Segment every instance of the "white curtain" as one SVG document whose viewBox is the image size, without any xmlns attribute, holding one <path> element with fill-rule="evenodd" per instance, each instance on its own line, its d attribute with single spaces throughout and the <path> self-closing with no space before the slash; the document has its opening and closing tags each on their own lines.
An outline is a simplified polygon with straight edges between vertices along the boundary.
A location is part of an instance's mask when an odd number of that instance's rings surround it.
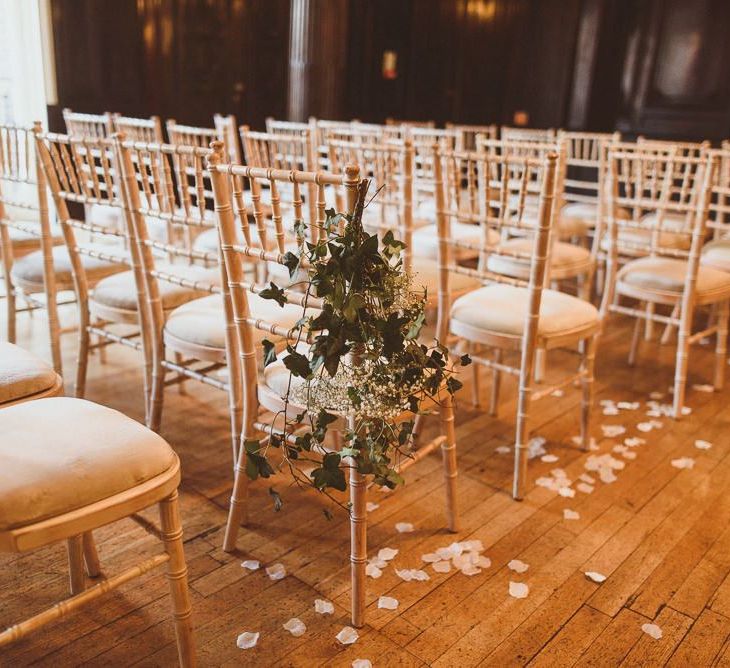
<svg viewBox="0 0 730 668">
<path fill-rule="evenodd" d="M 42 22 L 46 17 L 47 5 L 45 0 L 0 0 L 0 122 L 22 125 L 30 125 L 38 119 L 47 127 L 46 95 L 46 84 L 44 76 L 44 26 Z M 52 47 L 45 52 L 52 55 Z"/>
</svg>

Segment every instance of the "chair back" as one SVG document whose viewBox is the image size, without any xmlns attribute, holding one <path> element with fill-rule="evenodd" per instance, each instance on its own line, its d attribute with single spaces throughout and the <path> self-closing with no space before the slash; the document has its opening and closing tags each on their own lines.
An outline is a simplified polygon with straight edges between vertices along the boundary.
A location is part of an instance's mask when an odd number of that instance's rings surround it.
<svg viewBox="0 0 730 668">
<path fill-rule="evenodd" d="M 508 150 L 468 152 L 442 151 L 435 147 L 434 161 L 436 182 L 435 189 L 438 230 L 439 297 L 437 336 L 444 342 L 448 336 L 451 293 L 448 280 L 452 274 L 461 274 L 473 277 L 484 283 L 502 283 L 530 288 L 530 304 L 539 310 L 539 301 L 545 279 L 551 229 L 555 217 L 553 203 L 558 175 L 559 155 L 553 150 L 540 157 L 523 152 L 513 153 Z M 491 259 L 499 256 L 518 257 L 531 263 L 529 282 L 490 271 Z M 502 237 L 517 230 L 534 235 L 532 251 L 528 253 L 503 248 L 491 241 L 495 236 Z M 450 232 L 453 221 L 467 221 L 480 226 L 482 231 L 480 243 L 456 239 Z M 462 175 L 470 175 L 473 181 L 470 185 L 476 192 L 474 209 L 467 210 L 462 205 Z M 454 261 L 461 249 L 478 253 L 479 261 L 476 268 L 464 266 Z M 526 204 L 535 184 L 539 184 L 539 202 L 536 223 L 531 210 Z M 459 187 L 454 189 L 452 178 L 458 179 Z M 459 200 L 453 196 L 459 192 Z"/>
<path fill-rule="evenodd" d="M 548 143 L 556 140 L 556 132 L 553 128 L 545 129 L 540 129 L 521 127 L 503 126 L 500 128 L 500 139 L 510 141 L 521 141 L 525 142 L 530 141 Z"/>
<path fill-rule="evenodd" d="M 718 164 L 715 182 L 713 186 L 713 196 L 710 206 L 710 213 L 707 224 L 712 233 L 713 239 L 727 238 L 730 234 L 730 142 L 723 141 L 720 149 L 712 149 L 707 153 L 716 159 Z"/>
<path fill-rule="evenodd" d="M 113 114 L 106 112 L 102 114 L 92 114 L 79 112 L 75 112 L 68 108 L 64 108 L 62 113 L 66 127 L 67 134 L 71 136 L 83 137 L 95 139 L 109 137 L 114 131 Z"/>
<path fill-rule="evenodd" d="M 125 134 L 128 139 L 133 141 L 162 143 L 164 140 L 162 129 L 162 124 L 159 116 L 152 116 L 148 118 L 140 118 L 125 116 L 118 114 L 113 114 L 113 121 L 114 130 Z"/>
<path fill-rule="evenodd" d="M 476 125 L 445 123 L 446 129 L 453 130 L 457 133 L 456 148 L 457 151 L 472 151 L 476 150 L 477 142 L 477 136 L 481 135 L 484 139 L 498 139 L 499 129 L 496 124 L 484 125 Z"/>
</svg>

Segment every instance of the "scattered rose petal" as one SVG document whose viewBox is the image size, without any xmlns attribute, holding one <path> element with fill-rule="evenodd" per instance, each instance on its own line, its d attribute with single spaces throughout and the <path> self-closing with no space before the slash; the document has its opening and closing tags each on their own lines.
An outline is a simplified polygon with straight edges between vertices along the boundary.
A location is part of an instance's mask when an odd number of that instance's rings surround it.
<svg viewBox="0 0 730 668">
<path fill-rule="evenodd" d="M 626 427 L 619 425 L 600 425 L 604 436 L 610 438 L 618 437 L 626 432 Z"/>
<path fill-rule="evenodd" d="M 425 571 L 418 569 L 395 569 L 396 574 L 402 579 L 407 582 L 412 580 L 421 581 L 425 581 L 430 579 L 430 577 Z"/>
<path fill-rule="evenodd" d="M 366 567 L 366 576 L 376 579 L 382 576 L 382 570 L 374 564 L 370 563 Z"/>
<path fill-rule="evenodd" d="M 671 465 L 676 468 L 681 469 L 691 469 L 694 467 L 695 461 L 692 457 L 682 457 L 671 461 Z"/>
<path fill-rule="evenodd" d="M 641 626 L 642 631 L 656 640 L 661 639 L 663 634 L 661 629 L 658 625 L 651 623 L 646 623 Z"/>
<path fill-rule="evenodd" d="M 581 481 L 591 485 L 595 483 L 595 479 L 591 476 L 585 473 L 583 473 L 578 477 Z"/>
<path fill-rule="evenodd" d="M 554 463 L 558 461 L 559 459 L 560 458 L 553 454 L 546 454 L 541 457 L 541 461 L 545 462 L 546 463 Z"/>
<path fill-rule="evenodd" d="M 372 502 L 367 502 L 366 505 L 366 511 L 368 512 L 372 512 L 378 509 L 379 508 L 379 504 Z"/>
<path fill-rule="evenodd" d="M 387 567 L 388 562 L 376 556 L 369 559 L 368 560 L 368 564 L 371 564 L 375 566 L 380 569 Z"/>
<path fill-rule="evenodd" d="M 372 668 L 372 664 L 370 660 L 366 659 L 355 659 L 352 663 L 352 668 Z"/>
<path fill-rule="evenodd" d="M 382 548 L 378 551 L 377 557 L 385 561 L 389 561 L 393 559 L 398 553 L 398 549 L 386 547 Z"/>
<path fill-rule="evenodd" d="M 709 442 L 705 440 L 698 439 L 697 441 L 696 439 L 694 444 L 697 449 L 704 450 L 708 450 L 712 448 L 712 444 Z"/>
<path fill-rule="evenodd" d="M 710 393 L 714 392 L 714 386 L 709 384 L 693 384 L 692 387 L 693 390 L 701 392 Z"/>
<path fill-rule="evenodd" d="M 438 573 L 446 573 L 450 572 L 451 568 L 451 562 L 445 560 L 443 561 L 439 561 L 432 564 L 433 570 Z"/>
<path fill-rule="evenodd" d="M 645 439 L 638 437 L 629 437 L 624 440 L 624 444 L 632 448 L 646 443 Z"/>
<path fill-rule="evenodd" d="M 422 561 L 426 563 L 435 563 L 441 561 L 441 557 L 435 553 L 426 553 L 421 556 Z"/>
<path fill-rule="evenodd" d="M 248 649 L 253 647 L 257 644 L 260 634 L 259 632 L 242 632 L 237 638 L 236 644 L 238 648 L 243 649 Z"/>
<path fill-rule="evenodd" d="M 495 452 L 499 454 L 508 454 L 513 450 L 508 446 L 499 446 L 495 448 Z"/>
<path fill-rule="evenodd" d="M 349 626 L 345 626 L 336 636 L 336 638 L 341 644 L 346 645 L 352 644 L 357 641 L 359 636 L 357 631 L 353 628 Z"/>
<path fill-rule="evenodd" d="M 561 487 L 558 491 L 558 492 L 562 497 L 569 498 L 574 498 L 575 496 L 575 490 L 569 487 Z"/>
<path fill-rule="evenodd" d="M 265 568 L 266 572 L 270 579 L 275 581 L 283 579 L 286 575 L 286 570 L 282 563 L 277 563 Z"/>
<path fill-rule="evenodd" d="M 551 396 L 558 398 L 563 397 L 564 395 L 564 391 L 561 389 L 555 389 L 551 394 Z"/>
<path fill-rule="evenodd" d="M 381 596 L 378 600 L 378 608 L 381 609 L 394 610 L 398 608 L 399 602 L 397 599 L 390 597 L 385 596 Z"/>
<path fill-rule="evenodd" d="M 547 453 L 544 447 L 546 440 L 543 436 L 537 436 L 530 439 L 528 443 L 528 459 L 532 459 L 547 454 Z"/>
<path fill-rule="evenodd" d="M 576 511 L 574 511 L 570 509 L 564 509 L 563 512 L 563 516 L 565 520 L 579 520 L 580 518 L 580 514 Z"/>
<path fill-rule="evenodd" d="M 632 451 L 627 451 L 621 454 L 626 459 L 631 460 L 635 460 L 637 457 L 637 453 Z"/>
<path fill-rule="evenodd" d="M 408 533 L 414 531 L 414 527 L 412 523 L 406 522 L 400 522 L 395 524 L 396 531 L 400 533 Z"/>
<path fill-rule="evenodd" d="M 315 611 L 320 614 L 334 614 L 334 607 L 333 603 L 327 600 L 319 599 L 315 599 Z"/>
<path fill-rule="evenodd" d="M 606 576 L 600 573 L 592 571 L 587 571 L 589 572 L 585 572 L 585 576 L 589 579 L 596 583 L 600 583 L 604 582 L 607 578 Z"/>
<path fill-rule="evenodd" d="M 576 489 L 581 492 L 587 494 L 591 494 L 594 490 L 594 486 L 588 484 L 583 482 L 576 484 Z"/>
<path fill-rule="evenodd" d="M 470 540 L 459 542 L 459 546 L 465 551 L 481 552 L 484 551 L 484 547 L 482 541 L 478 539 L 474 539 Z"/>
<path fill-rule="evenodd" d="M 518 573 L 524 573 L 529 569 L 529 565 L 522 561 L 517 559 L 513 559 L 507 564 L 508 568 Z"/>
<path fill-rule="evenodd" d="M 283 628 L 291 633 L 291 635 L 295 637 L 299 637 L 303 635 L 307 630 L 306 626 L 300 619 L 296 618 L 290 618 L 287 622 L 283 624 Z"/>
<path fill-rule="evenodd" d="M 491 567 L 491 563 L 492 563 L 490 558 L 482 555 L 479 555 L 472 563 L 482 569 Z"/>
<path fill-rule="evenodd" d="M 630 402 L 622 401 L 617 403 L 618 409 L 627 410 L 637 410 L 640 406 L 640 402 Z"/>
<path fill-rule="evenodd" d="M 692 408 L 688 406 L 683 406 L 680 411 L 682 416 L 690 415 L 692 412 Z"/>
<path fill-rule="evenodd" d="M 462 573 L 467 576 L 472 576 L 482 572 L 480 568 L 473 564 L 467 564 L 460 569 Z"/>
<path fill-rule="evenodd" d="M 529 592 L 529 588 L 527 584 L 510 581 L 509 584 L 509 592 L 510 596 L 520 599 L 522 598 L 526 598 Z"/>
<path fill-rule="evenodd" d="M 260 569 L 260 562 L 257 560 L 246 560 L 241 563 L 241 567 L 245 568 L 252 571 Z"/>
</svg>

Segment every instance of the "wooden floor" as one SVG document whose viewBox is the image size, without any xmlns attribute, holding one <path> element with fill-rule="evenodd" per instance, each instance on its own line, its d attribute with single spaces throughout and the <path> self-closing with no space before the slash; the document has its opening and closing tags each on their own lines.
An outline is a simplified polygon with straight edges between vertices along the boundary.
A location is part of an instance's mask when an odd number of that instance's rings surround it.
<svg viewBox="0 0 730 668">
<path fill-rule="evenodd" d="M 444 529 L 440 460 L 433 455 L 408 470 L 406 487 L 390 494 L 372 490 L 370 499 L 380 506 L 369 515 L 369 555 L 388 545 L 400 553 L 379 579 L 368 579 L 367 623 L 354 646 L 342 647 L 334 637 L 348 622 L 349 586 L 347 517 L 337 508 L 328 522 L 321 495 L 290 488 L 284 475 L 272 483 L 284 498 L 284 510 L 274 513 L 266 481 L 252 486 L 252 523 L 240 534 L 238 554 L 228 555 L 220 549 L 232 474 L 224 395 L 189 382 L 186 395 L 168 391 L 162 432 L 183 459 L 181 499 L 200 665 L 349 666 L 355 658 L 370 659 L 375 666 L 585 666 L 642 665 L 705 666 L 730 664 L 730 410 L 730 390 L 713 394 L 690 389 L 687 400 L 693 414 L 678 423 L 662 417 L 662 427 L 645 434 L 635 427 L 644 420 L 650 391 L 666 392 L 673 373 L 673 347 L 643 342 L 637 368 L 625 366 L 630 325 L 617 318 L 600 344 L 597 369 L 597 400 L 640 401 L 642 408 L 609 418 L 596 407 L 594 424 L 600 452 L 609 452 L 621 439 L 602 438 L 600 425 L 625 425 L 628 435 L 647 438 L 611 485 L 597 482 L 593 493 L 566 498 L 531 483 L 527 497 L 521 504 L 510 499 L 511 457 L 494 449 L 511 443 L 514 408 L 513 386 L 506 384 L 499 419 L 471 407 L 468 386 L 458 406 L 459 484 L 463 528 L 457 539 L 481 539 L 492 566 L 478 575 L 436 574 L 419 557 L 456 539 Z M 165 578 L 157 571 L 124 587 L 89 610 L 18 644 L 0 655 L 1 666 L 171 666 L 176 657 Z M 0 625 L 8 624 L 66 595 L 65 549 L 58 546 L 22 556 L 0 555 Z M 531 481 L 561 466 L 574 481 L 584 471 L 585 456 L 570 443 L 578 428 L 578 391 L 570 388 L 562 398 L 548 398 L 536 406 L 533 433 L 547 437 L 547 451 L 560 457 L 557 463 L 530 461 Z M 142 412 L 140 376 L 133 353 L 115 347 L 107 351 L 107 362 L 91 358 L 88 397 L 140 419 Z M 100 554 L 107 574 L 159 549 L 156 541 L 131 520 L 97 531 Z M 45 355 L 43 320 L 39 313 L 32 321 L 24 315 L 19 327 L 20 343 Z M 694 349 L 690 359 L 690 385 L 710 381 L 712 352 L 709 346 Z M 284 564 L 288 576 L 274 583 L 262 570 L 251 572 L 241 567 L 243 558 Z M 423 567 L 431 573 L 427 582 L 403 582 L 394 569 Z M 238 650 L 235 638 L 245 630 L 262 634 L 255 649 Z M 281 625 L 295 616 L 308 626 L 303 637 L 293 638 Z M 508 596 L 509 580 L 528 583 L 530 593 L 522 600 Z M 67 335 L 64 346 L 68 378 L 72 378 L 75 338 Z M 334 601 L 335 615 L 318 615 L 313 608 L 316 597 Z M 642 632 L 642 624 L 654 621 L 664 634 L 658 641 Z M 399 600 L 397 611 L 377 609 L 381 594 Z M 510 571 L 506 563 L 517 558 L 530 565 L 524 576 Z M 681 470 L 670 465 L 678 457 L 694 457 L 695 467 Z M 415 532 L 398 534 L 395 522 L 412 522 Z M 586 579 L 585 570 L 608 576 L 601 585 Z M 564 520 L 565 507 L 580 513 L 580 520 Z M 711 450 L 695 449 L 696 438 L 712 442 Z M 562 365 L 561 355 L 550 355 L 551 367 Z"/>
</svg>

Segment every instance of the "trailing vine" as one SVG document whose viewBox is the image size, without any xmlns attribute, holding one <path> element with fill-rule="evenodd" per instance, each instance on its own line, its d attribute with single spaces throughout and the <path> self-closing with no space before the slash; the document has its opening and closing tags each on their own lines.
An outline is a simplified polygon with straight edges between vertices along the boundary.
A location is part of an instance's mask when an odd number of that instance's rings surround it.
<svg viewBox="0 0 730 668">
<path fill-rule="evenodd" d="M 405 271 L 401 258 L 405 245 L 388 230 L 381 238 L 364 230 L 362 217 L 368 182 L 361 182 L 354 215 L 327 210 L 323 237 L 317 243 L 305 242 L 305 223 L 297 220 L 298 253 L 289 252 L 283 257 L 293 282 L 306 270 L 306 280 L 300 281 L 308 298 L 317 297 L 322 309 L 301 319 L 298 340 L 278 355 L 290 373 L 284 410 L 277 417 L 284 419 L 284 429 L 271 428 L 267 440 L 246 440 L 247 474 L 252 479 L 271 477 L 276 471 L 270 460 L 274 447 L 298 484 L 312 486 L 331 497 L 331 490 L 346 491 L 345 469 L 353 465 L 363 474 L 370 476 L 375 484 L 393 489 L 404 481 L 396 469 L 403 457 L 412 456 L 414 416 L 437 407 L 444 391 L 453 396 L 460 388 L 447 349 L 437 341 L 430 347 L 418 341 L 426 319 L 426 291 L 413 288 L 411 276 Z M 283 307 L 286 302 L 285 290 L 273 282 L 259 296 L 276 301 Z M 264 367 L 277 362 L 276 344 L 266 339 L 262 340 Z M 341 449 L 334 449 L 326 441 L 332 427 L 341 430 Z M 354 416 L 354 428 L 344 428 L 337 416 Z M 290 418 L 290 406 L 300 406 L 303 412 Z M 281 508 L 281 497 L 272 489 L 276 509 Z M 465 354 L 458 361 L 463 366 L 471 362 Z M 305 331 L 311 332 L 307 344 L 301 340 Z"/>
</svg>

